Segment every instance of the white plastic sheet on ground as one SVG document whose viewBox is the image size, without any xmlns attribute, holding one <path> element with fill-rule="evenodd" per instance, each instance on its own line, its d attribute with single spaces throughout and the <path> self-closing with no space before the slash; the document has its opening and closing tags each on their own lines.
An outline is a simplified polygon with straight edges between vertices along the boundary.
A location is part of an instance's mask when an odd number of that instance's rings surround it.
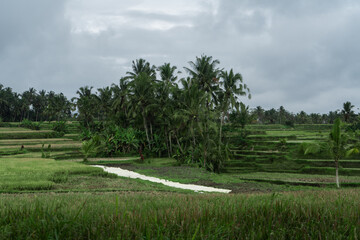
<svg viewBox="0 0 360 240">
<path fill-rule="evenodd" d="M 94 165 L 94 167 L 99 167 L 104 169 L 104 171 L 118 175 L 118 176 L 131 178 L 145 180 L 166 185 L 167 186 L 183 189 L 192 190 L 198 192 L 213 192 L 228 193 L 232 191 L 227 189 L 222 189 L 204 186 L 191 184 L 184 184 L 176 182 L 169 181 L 164 179 L 160 179 L 155 177 L 151 177 L 144 175 L 131 171 L 122 169 L 118 167 L 107 167 L 98 165 Z"/>
</svg>

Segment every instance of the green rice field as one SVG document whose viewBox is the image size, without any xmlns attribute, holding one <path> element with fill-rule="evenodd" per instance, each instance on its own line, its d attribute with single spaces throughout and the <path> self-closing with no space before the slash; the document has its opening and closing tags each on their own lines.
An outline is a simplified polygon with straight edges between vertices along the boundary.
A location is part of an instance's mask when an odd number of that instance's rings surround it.
<svg viewBox="0 0 360 240">
<path fill-rule="evenodd" d="M 0 128 L 0 239 L 315 239 L 358 239 L 360 234 L 360 162 L 357 155 L 341 161 L 340 176 L 341 190 L 336 189 L 333 162 L 328 156 L 301 154 L 301 143 L 326 141 L 328 134 L 327 126 L 315 131 L 314 125 L 298 126 L 291 130 L 280 125 L 267 126 L 259 125 L 249 125 L 249 145 L 240 147 L 237 143 L 237 131 L 229 133 L 231 156 L 220 174 L 210 172 L 196 166 L 180 165 L 174 158 L 147 158 L 145 162 L 139 161 L 139 156 L 113 157 L 91 157 L 86 164 L 82 163 L 81 142 L 75 127 L 72 133 L 60 136 L 49 129 L 31 130 L 17 127 L 15 123 L 10 127 Z M 231 189 L 231 194 L 201 194 L 190 191 L 172 188 L 159 184 L 141 180 L 118 177 L 93 166 L 95 164 L 119 167 L 147 175 L 184 183 Z"/>
</svg>

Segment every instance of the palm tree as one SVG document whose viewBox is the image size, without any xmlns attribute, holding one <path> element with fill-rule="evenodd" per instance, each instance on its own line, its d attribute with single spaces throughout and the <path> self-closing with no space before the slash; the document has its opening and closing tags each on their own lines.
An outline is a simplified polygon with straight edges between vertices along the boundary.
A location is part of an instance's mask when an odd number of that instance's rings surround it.
<svg viewBox="0 0 360 240">
<path fill-rule="evenodd" d="M 348 123 L 353 115 L 354 115 L 354 111 L 352 110 L 354 107 L 354 105 L 350 104 L 352 103 L 348 101 L 344 103 L 343 104 L 343 110 L 341 112 L 343 115 L 345 122 L 347 122 Z"/>
<path fill-rule="evenodd" d="M 282 124 L 283 122 L 283 118 L 285 117 L 286 111 L 284 107 L 282 106 L 281 105 L 278 111 L 279 115 L 279 123 Z"/>
<path fill-rule="evenodd" d="M 343 158 L 346 152 L 345 148 L 346 142 L 347 139 L 345 135 L 341 133 L 341 123 L 342 125 L 340 118 L 337 118 L 334 123 L 332 129 L 330 133 L 330 152 L 332 155 L 335 161 L 336 175 L 336 184 L 338 188 L 340 187 L 339 182 L 338 167 L 338 163 L 341 158 Z"/>
<path fill-rule="evenodd" d="M 33 104 L 36 115 L 35 121 L 36 119 L 36 121 L 40 120 L 41 121 L 47 105 L 47 101 L 46 92 L 45 90 L 41 90 L 35 98 Z"/>
<path fill-rule="evenodd" d="M 216 93 L 219 87 L 219 75 L 221 71 L 217 66 L 220 63 L 219 60 L 213 60 L 211 56 L 202 55 L 201 57 L 197 57 L 195 62 L 189 61 L 190 68 L 185 67 L 184 69 L 188 72 L 193 82 L 199 86 L 199 90 L 206 92 L 206 99 L 204 124 L 204 138 L 208 143 L 209 135 L 210 119 L 211 112 L 210 114 L 210 109 L 213 104 L 217 102 L 217 98 Z M 203 153 L 204 161 L 204 165 L 206 165 L 206 160 L 208 151 L 207 150 L 208 145 L 203 144 L 204 154 Z"/>
<path fill-rule="evenodd" d="M 112 96 L 113 93 L 110 87 L 107 87 L 103 88 L 99 88 L 98 91 L 98 96 L 96 96 L 96 99 L 100 108 L 98 112 L 99 116 L 97 117 L 102 120 L 107 119 L 107 117 L 110 113 L 110 111 Z"/>
<path fill-rule="evenodd" d="M 243 128 L 244 130 L 246 123 L 247 125 L 250 121 L 251 123 L 251 115 L 249 113 L 249 106 L 247 106 L 241 102 L 240 103 L 239 119 L 242 130 Z"/>
<path fill-rule="evenodd" d="M 199 88 L 209 94 L 209 98 L 216 100 L 215 89 L 216 91 L 219 83 L 219 75 L 222 71 L 216 66 L 221 63 L 217 59 L 213 60 L 211 56 L 202 55 L 201 57 L 197 57 L 195 62 L 189 61 L 190 68 L 185 67 L 184 69 L 189 73 L 192 79 L 198 84 Z M 210 101 L 208 98 L 207 103 L 207 108 L 211 107 L 210 106 Z"/>
<path fill-rule="evenodd" d="M 204 121 L 204 112 L 203 110 L 206 103 L 206 95 L 203 91 L 199 91 L 199 88 L 197 84 L 189 79 L 186 81 L 182 79 L 182 84 L 184 88 L 183 92 L 183 96 L 182 105 L 180 109 L 181 114 L 185 117 L 185 123 L 190 124 L 185 128 L 190 130 L 190 135 L 192 139 L 193 146 L 195 147 L 197 143 L 196 140 L 196 134 L 195 130 L 197 126 L 200 130 L 202 128 L 198 126 L 199 123 Z"/>
<path fill-rule="evenodd" d="M 176 66 L 171 66 L 170 63 L 165 63 L 159 67 L 158 67 L 157 71 L 158 69 L 160 76 L 161 80 L 165 82 L 169 82 L 173 83 L 177 80 L 177 76 L 174 75 L 174 73 L 177 68 Z"/>
<path fill-rule="evenodd" d="M 130 106 L 129 101 L 129 81 L 125 78 L 121 78 L 119 82 L 119 85 L 114 84 L 113 83 L 111 88 L 113 93 L 112 106 L 111 106 L 114 112 L 113 115 L 115 122 L 118 122 L 119 118 L 122 121 L 118 123 L 125 127 L 127 127 L 129 123 L 129 117 L 128 115 Z"/>
<path fill-rule="evenodd" d="M 222 128 L 224 121 L 225 115 L 227 115 L 230 107 L 232 108 L 236 107 L 238 111 L 239 109 L 238 96 L 245 96 L 247 93 L 249 98 L 250 98 L 249 90 L 243 82 L 242 75 L 238 73 L 234 74 L 233 69 L 231 69 L 230 72 L 225 71 L 221 71 L 220 76 L 222 80 L 221 84 L 223 85 L 223 91 L 218 91 L 221 99 L 220 103 L 221 107 L 220 106 L 221 111 L 220 128 L 219 134 L 220 140 L 219 142 L 221 143 L 222 133 Z"/>
<path fill-rule="evenodd" d="M 37 94 L 36 95 L 36 90 L 33 88 L 28 88 L 30 89 L 22 93 L 23 112 L 24 119 L 27 112 L 27 116 L 26 118 L 30 120 L 30 113 L 32 109 L 34 100 Z"/>
<path fill-rule="evenodd" d="M 256 117 L 258 122 L 263 123 L 264 119 L 264 110 L 261 106 L 257 106 L 253 111 L 253 113 Z"/>
<path fill-rule="evenodd" d="M 79 112 L 79 117 L 83 122 L 85 126 L 85 127 L 89 127 L 92 122 L 93 122 L 95 107 L 95 98 L 93 93 L 92 92 L 93 87 L 90 87 L 86 86 L 84 87 L 80 87 L 80 89 L 76 92 L 79 96 L 77 98 L 73 98 L 76 102 L 77 107 Z"/>
<path fill-rule="evenodd" d="M 272 109 L 265 111 L 265 117 L 270 124 L 274 124 L 277 118 L 277 112 L 273 107 Z"/>
<path fill-rule="evenodd" d="M 308 122 L 308 114 L 307 116 L 306 112 L 302 111 L 299 111 L 301 112 L 296 115 L 296 119 L 297 119 L 299 124 L 304 124 Z"/>
<path fill-rule="evenodd" d="M 131 95 L 130 94 L 132 105 L 132 113 L 140 113 L 142 117 L 143 121 L 143 125 L 146 135 L 150 150 L 151 148 L 151 144 L 148 123 L 148 118 L 149 108 L 152 103 L 153 99 L 153 94 L 154 82 L 152 77 L 145 72 L 140 72 L 129 85 L 130 85 Z"/>
<path fill-rule="evenodd" d="M 132 72 L 127 72 L 128 76 L 124 78 L 129 79 L 133 79 L 141 73 L 145 73 L 151 77 L 154 78 L 156 77 L 156 71 L 155 73 L 156 67 L 153 65 L 152 67 L 149 62 L 148 62 L 144 59 L 141 58 L 134 61 L 132 61 Z"/>
<path fill-rule="evenodd" d="M 166 146 L 167 146 L 168 156 L 170 157 L 172 153 L 171 144 L 171 127 L 174 113 L 176 106 L 174 99 L 174 93 L 178 90 L 178 86 L 176 83 L 177 77 L 175 74 L 176 66 L 171 66 L 170 63 L 166 63 L 156 69 L 160 72 L 159 73 L 161 79 L 154 84 L 154 91 L 155 95 L 154 102 L 152 105 L 152 115 L 156 115 L 156 121 L 158 129 L 159 128 L 164 130 L 160 132 L 158 130 L 158 134 L 160 134 L 164 137 Z"/>
</svg>

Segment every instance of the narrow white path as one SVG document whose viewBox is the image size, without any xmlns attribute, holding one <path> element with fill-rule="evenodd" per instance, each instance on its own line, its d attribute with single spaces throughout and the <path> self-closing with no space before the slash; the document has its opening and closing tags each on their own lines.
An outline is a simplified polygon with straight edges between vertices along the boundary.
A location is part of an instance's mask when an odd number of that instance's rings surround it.
<svg viewBox="0 0 360 240">
<path fill-rule="evenodd" d="M 116 167 L 108 167 L 97 165 L 93 165 L 94 167 L 98 167 L 103 168 L 105 172 L 113 173 L 119 176 L 124 177 L 132 178 L 136 179 L 136 178 L 166 185 L 172 187 L 183 189 L 192 190 L 198 192 L 213 192 L 228 193 L 232 191 L 227 189 L 222 189 L 204 186 L 191 184 L 184 184 L 176 182 L 169 181 L 164 179 L 160 179 L 155 177 L 151 177 L 137 173 L 132 171 L 126 170 Z"/>
</svg>

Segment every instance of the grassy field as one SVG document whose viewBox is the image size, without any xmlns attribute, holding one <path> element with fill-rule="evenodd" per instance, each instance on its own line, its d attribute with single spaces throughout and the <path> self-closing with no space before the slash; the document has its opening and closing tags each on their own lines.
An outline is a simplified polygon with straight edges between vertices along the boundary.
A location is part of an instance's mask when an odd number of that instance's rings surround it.
<svg viewBox="0 0 360 240">
<path fill-rule="evenodd" d="M 299 126 L 288 128 L 281 125 L 261 126 L 247 126 L 250 133 L 248 146 L 242 147 L 237 144 L 238 130 L 230 133 L 232 157 L 225 165 L 225 170 L 221 174 L 211 173 L 195 165 L 191 166 L 181 165 L 171 158 L 146 158 L 144 162 L 140 162 L 137 156 L 122 158 L 90 158 L 88 164 L 83 164 L 77 127 L 72 126 L 71 134 L 58 136 L 51 129 L 51 124 L 44 124 L 42 130 L 36 131 L 17 127 L 16 123 L 11 123 L 12 127 L 0 128 L 0 239 L 225 239 L 358 239 L 360 232 L 360 189 L 355 187 L 360 186 L 360 160 L 356 157 L 341 161 L 340 177 L 341 185 L 348 188 L 339 190 L 335 189 L 333 161 L 325 156 L 304 156 L 299 151 L 302 142 L 317 142 L 326 141 L 329 126 Z M 200 194 L 189 191 L 185 191 L 146 181 L 123 178 L 105 172 L 99 168 L 92 167 L 93 164 L 116 166 L 148 175 L 174 181 L 223 188 L 232 190 L 232 194 Z"/>
<path fill-rule="evenodd" d="M 283 194 L 239 195 L 207 194 L 200 195 L 190 194 L 170 194 L 166 193 L 140 194 L 129 193 L 123 194 L 77 194 L 45 195 L 41 194 L 3 195 L 0 199 L 0 236 L 4 239 L 175 239 L 319 239 L 357 239 L 360 234 L 359 222 L 360 218 L 359 203 L 360 195 L 359 191 L 349 190 L 334 190 L 332 191 L 300 192 Z"/>
</svg>

